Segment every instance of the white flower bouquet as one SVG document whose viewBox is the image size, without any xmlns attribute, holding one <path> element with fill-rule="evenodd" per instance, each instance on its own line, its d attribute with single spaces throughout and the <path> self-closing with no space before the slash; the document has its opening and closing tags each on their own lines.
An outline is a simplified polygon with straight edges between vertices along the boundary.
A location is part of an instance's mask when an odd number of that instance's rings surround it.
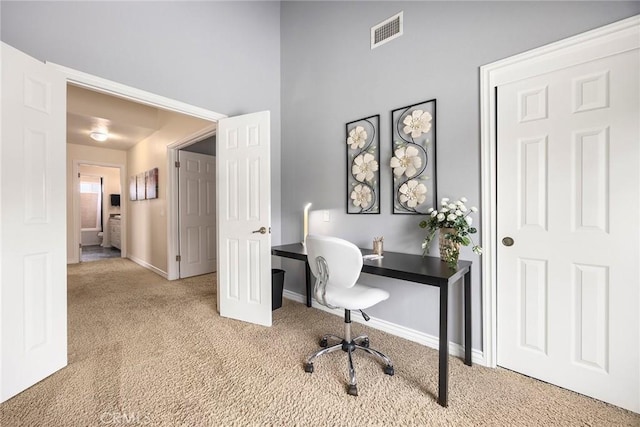
<svg viewBox="0 0 640 427">
<path fill-rule="evenodd" d="M 479 255 L 482 253 L 482 248 L 474 243 L 471 234 L 477 233 L 477 229 L 472 226 L 473 220 L 470 215 L 478 211 L 476 207 L 467 208 L 465 204 L 468 200 L 463 197 L 456 201 L 452 201 L 448 198 L 441 199 L 441 206 L 439 210 L 431 208 L 426 212 L 429 214 L 429 219 L 419 222 L 419 228 L 427 229 L 427 233 L 422 244 L 423 254 L 426 255 L 429 251 L 430 245 L 438 229 L 447 229 L 444 238 L 450 242 L 451 251 L 455 252 L 442 259 L 449 262 L 454 261 L 450 258 L 455 258 L 454 266 L 457 262 L 458 254 L 458 249 L 460 245 L 466 246 L 473 244 L 473 252 Z"/>
</svg>

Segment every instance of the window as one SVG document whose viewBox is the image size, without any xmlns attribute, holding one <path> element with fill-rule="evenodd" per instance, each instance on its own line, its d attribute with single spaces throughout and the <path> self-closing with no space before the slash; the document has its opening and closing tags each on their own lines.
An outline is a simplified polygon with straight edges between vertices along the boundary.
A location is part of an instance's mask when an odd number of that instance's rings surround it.
<svg viewBox="0 0 640 427">
<path fill-rule="evenodd" d="M 84 231 L 102 231 L 102 177 L 82 175 L 80 178 L 80 192 L 81 214 L 81 229 Z"/>
</svg>

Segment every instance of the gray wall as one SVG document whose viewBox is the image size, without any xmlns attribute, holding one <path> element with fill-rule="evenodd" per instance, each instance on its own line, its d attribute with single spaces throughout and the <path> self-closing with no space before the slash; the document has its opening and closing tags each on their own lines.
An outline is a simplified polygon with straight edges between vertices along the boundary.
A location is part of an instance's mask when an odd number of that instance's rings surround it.
<svg viewBox="0 0 640 427">
<path fill-rule="evenodd" d="M 280 2 L 51 2 L 24 2 L 2 1 L 0 5 L 0 39 L 38 59 L 52 62 L 230 116 L 264 110 L 271 110 L 272 222 L 274 243 L 280 242 L 280 122 Z"/>
<path fill-rule="evenodd" d="M 185 151 L 203 154 L 214 156 L 216 155 L 216 134 L 210 137 L 189 146 L 180 150 L 181 151 Z"/>
<path fill-rule="evenodd" d="M 319 211 L 311 215 L 310 232 L 341 236 L 365 247 L 370 247 L 373 236 L 385 235 L 385 250 L 419 254 L 423 232 L 418 227 L 420 216 L 391 215 L 391 172 L 390 110 L 432 98 L 437 98 L 437 166 L 438 198 L 467 196 L 470 204 L 478 206 L 480 201 L 479 112 L 479 66 L 640 13 L 640 2 L 517 2 L 283 2 L 281 19 L 282 125 L 282 146 L 283 242 L 300 241 L 302 208 L 305 202 L 313 202 L 313 210 L 331 210 L 331 222 L 323 222 Z M 345 123 L 375 114 L 381 114 L 381 215 L 346 215 L 346 172 Z M 437 336 L 437 289 L 363 275 L 363 282 L 389 289 L 392 298 L 370 309 L 371 315 Z M 404 10 L 404 36 L 372 51 L 369 45 L 370 27 L 400 11 Z M 467 249 L 461 257 L 473 261 L 473 348 L 482 349 L 480 258 Z M 303 272 L 300 262 L 285 261 L 286 289 L 303 292 Z M 460 314 L 461 296 L 457 289 L 452 294 L 451 308 L 454 319 Z M 462 324 L 453 322 L 450 332 L 455 342 L 462 342 Z"/>
</svg>

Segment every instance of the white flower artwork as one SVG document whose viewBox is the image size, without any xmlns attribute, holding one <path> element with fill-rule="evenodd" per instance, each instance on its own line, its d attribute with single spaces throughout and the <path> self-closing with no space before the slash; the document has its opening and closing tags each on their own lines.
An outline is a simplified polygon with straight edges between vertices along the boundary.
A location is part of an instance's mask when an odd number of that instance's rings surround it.
<svg viewBox="0 0 640 427">
<path fill-rule="evenodd" d="M 403 132 L 406 134 L 410 134 L 412 138 L 416 138 L 423 134 L 428 132 L 431 128 L 432 115 L 428 112 L 421 110 L 417 109 L 412 112 L 411 115 L 406 116 L 403 121 L 404 125 Z"/>
<path fill-rule="evenodd" d="M 420 158 L 418 149 L 412 146 L 405 147 L 402 147 L 395 150 L 395 156 L 391 158 L 390 164 L 396 177 L 402 176 L 403 174 L 410 178 L 416 175 L 422 166 L 422 159 Z"/>
<path fill-rule="evenodd" d="M 361 182 L 366 181 L 372 181 L 375 175 L 374 174 L 378 169 L 378 163 L 375 159 L 374 156 L 368 153 L 363 154 L 365 155 L 359 155 L 354 159 L 354 163 L 352 169 L 352 175 L 354 175 L 357 180 Z"/>
<path fill-rule="evenodd" d="M 425 213 L 430 214 L 437 207 L 436 194 L 436 100 L 433 99 L 393 110 L 391 115 L 392 125 L 392 156 L 389 163 L 393 173 L 393 214 L 418 214 Z M 457 206 L 449 207 L 447 202 L 444 207 L 453 212 L 457 210 Z"/>
<path fill-rule="evenodd" d="M 372 200 L 372 192 L 370 188 L 361 184 L 359 184 L 354 187 L 354 189 L 351 193 L 351 197 L 353 205 L 357 207 L 363 208 L 367 208 L 370 204 Z"/>
<path fill-rule="evenodd" d="M 349 135 L 347 139 L 347 144 L 351 145 L 351 149 L 356 149 L 363 148 L 365 144 L 368 134 L 362 126 L 357 126 L 349 132 Z"/>
<path fill-rule="evenodd" d="M 401 202 L 412 208 L 414 208 L 425 201 L 426 197 L 427 189 L 424 184 L 420 183 L 416 180 L 410 180 L 405 183 L 399 188 L 400 196 L 399 198 Z"/>
<path fill-rule="evenodd" d="M 380 116 L 376 115 L 346 123 L 347 161 L 347 214 L 380 214 L 380 202 L 379 197 L 380 191 L 379 166 L 380 162 L 379 133 Z"/>
</svg>

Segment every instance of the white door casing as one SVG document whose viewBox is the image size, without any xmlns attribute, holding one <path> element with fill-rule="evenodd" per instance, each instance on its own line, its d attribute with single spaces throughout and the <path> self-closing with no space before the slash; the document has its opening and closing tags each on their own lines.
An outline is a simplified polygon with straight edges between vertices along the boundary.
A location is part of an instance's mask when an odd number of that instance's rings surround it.
<svg viewBox="0 0 640 427">
<path fill-rule="evenodd" d="M 214 135 L 217 128 L 217 121 L 226 116 L 217 115 L 215 120 L 210 119 L 211 125 L 193 134 L 172 143 L 167 146 L 167 170 L 168 174 L 167 179 L 167 249 L 168 263 L 167 280 L 175 280 L 180 278 L 180 264 L 177 260 L 180 251 L 179 208 L 179 169 L 176 165 L 180 151 L 197 142 L 201 141 Z"/>
<path fill-rule="evenodd" d="M 173 165 L 177 158 L 177 149 L 188 144 L 192 140 L 210 136 L 215 128 L 215 123 L 226 116 L 219 113 L 116 82 L 47 61 L 47 65 L 52 67 L 62 73 L 70 84 L 78 86 L 109 95 L 120 97 L 131 101 L 190 116 L 207 120 L 213 123 L 211 127 L 202 130 L 200 134 L 189 136 L 186 140 L 177 141 L 167 146 L 167 166 L 168 178 L 166 183 L 167 187 L 167 245 L 168 269 L 167 276 L 170 281 L 178 278 L 178 264 L 175 258 L 179 251 L 178 239 L 177 182 L 177 173 Z M 123 257 L 126 257 L 126 240 L 124 234 L 126 230 L 125 224 L 127 219 L 126 214 L 123 218 Z M 128 188 L 128 178 L 126 177 L 121 181 L 125 184 L 121 188 Z M 156 273 L 163 275 L 163 271 L 157 270 Z M 127 202 L 125 198 L 125 207 Z"/>
<path fill-rule="evenodd" d="M 271 327 L 271 258 L 270 213 L 270 113 L 265 111 L 220 120 L 218 125 L 217 150 L 218 214 L 217 218 L 218 236 L 218 307 L 220 315 Z"/>
<path fill-rule="evenodd" d="M 215 157 L 208 155 L 179 150 L 179 185 L 180 277 L 184 278 L 214 272 L 216 267 L 216 249 L 217 244 L 216 229 L 216 204 Z"/>
<path fill-rule="evenodd" d="M 640 248 L 640 146 L 640 50 L 636 48 L 500 86 L 497 95 L 497 264 L 497 361 L 499 365 L 640 413 L 640 291 L 638 287 Z M 506 247 L 499 241 L 505 237 L 513 238 L 515 244 Z"/>
<path fill-rule="evenodd" d="M 65 137 L 66 115 L 66 82 L 63 76 L 53 68 L 7 45 L 2 42 L 2 131 L 1 158 L 0 271 L 0 402 L 6 400 L 65 366 L 67 362 L 66 248 L 66 144 Z"/>
</svg>

